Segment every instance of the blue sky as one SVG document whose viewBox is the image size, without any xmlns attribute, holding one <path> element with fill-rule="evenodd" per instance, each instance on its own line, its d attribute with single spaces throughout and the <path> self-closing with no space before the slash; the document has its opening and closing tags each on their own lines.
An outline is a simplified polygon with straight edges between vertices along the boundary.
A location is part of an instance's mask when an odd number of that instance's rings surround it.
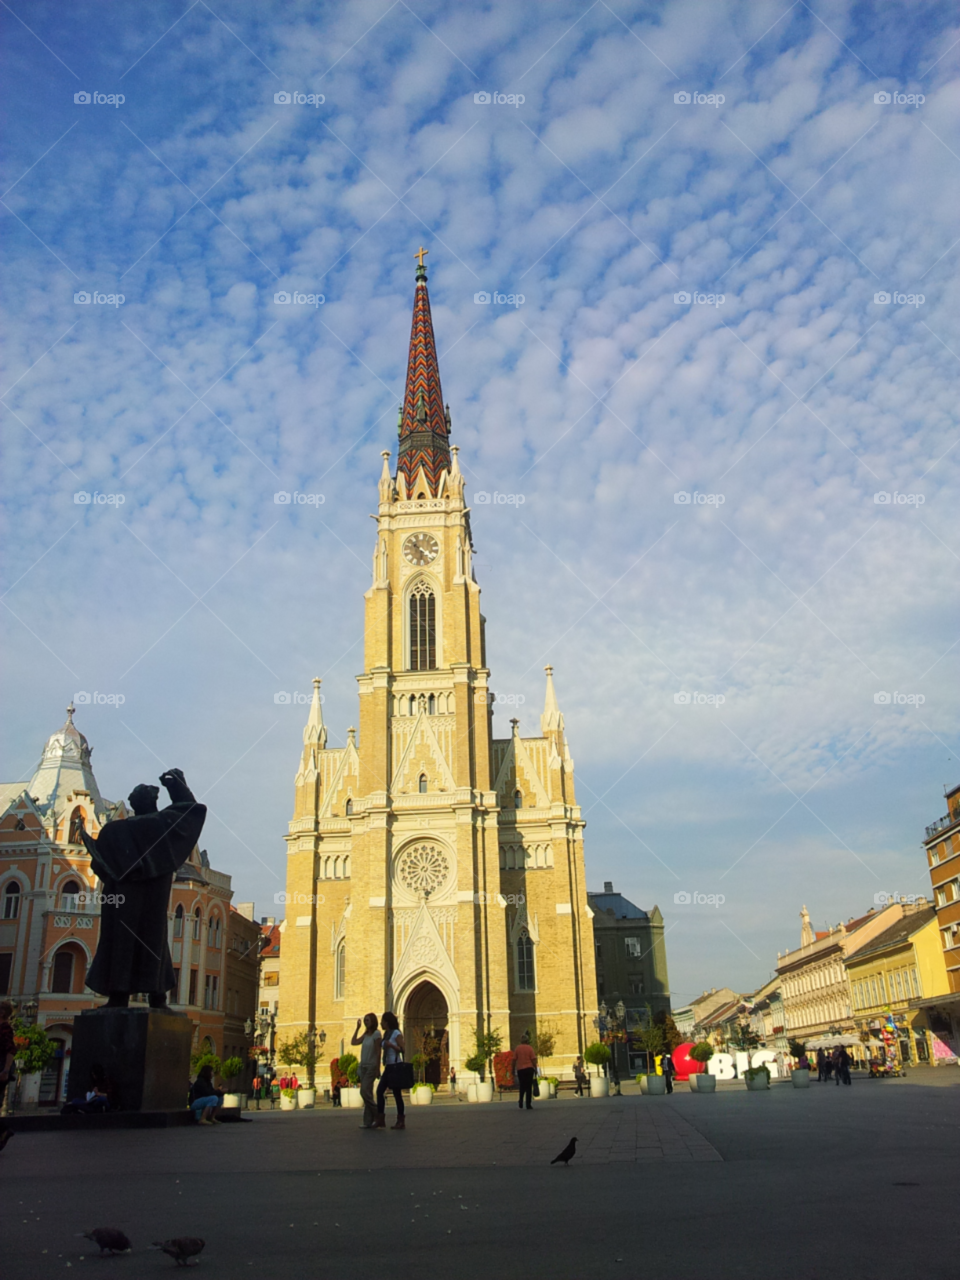
<svg viewBox="0 0 960 1280">
<path fill-rule="evenodd" d="M 678 1002 L 709 986 L 756 987 L 798 937 L 802 902 L 819 928 L 866 910 L 880 891 L 922 892 L 928 883 L 919 842 L 957 777 L 957 440 L 960 31 L 952 6 L 829 3 L 503 4 L 129 4 L 15 3 L 0 10 L 4 31 L 4 454 L 3 670 L 5 779 L 27 777 L 76 692 L 123 693 L 125 703 L 80 706 L 101 790 L 112 799 L 177 763 L 211 804 L 205 845 L 259 914 L 275 914 L 305 708 L 273 702 L 322 675 L 332 744 L 353 724 L 380 449 L 395 447 L 417 245 L 425 244 L 443 385 L 468 480 L 494 690 L 521 699 L 521 731 L 537 732 L 545 663 L 553 663 L 586 818 L 588 877 L 665 911 L 672 986 Z M 277 506 L 278 490 L 324 495 L 322 505 Z M 724 895 L 720 908 L 674 903 L 681 891 Z M 323 305 L 276 305 L 277 291 L 323 295 Z M 274 101 L 277 93 L 323 96 L 323 103 Z M 78 505 L 78 491 L 124 498 Z M 475 302 L 480 291 L 524 301 Z M 83 291 L 123 303 L 73 301 Z"/>
</svg>

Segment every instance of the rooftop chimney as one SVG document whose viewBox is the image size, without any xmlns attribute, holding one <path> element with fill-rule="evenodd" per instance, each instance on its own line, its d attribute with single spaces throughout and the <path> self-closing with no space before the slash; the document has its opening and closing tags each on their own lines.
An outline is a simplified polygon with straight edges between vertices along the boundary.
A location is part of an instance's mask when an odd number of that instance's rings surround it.
<svg viewBox="0 0 960 1280">
<path fill-rule="evenodd" d="M 610 894 L 614 892 L 613 883 L 609 881 L 604 881 L 604 893 Z"/>
</svg>

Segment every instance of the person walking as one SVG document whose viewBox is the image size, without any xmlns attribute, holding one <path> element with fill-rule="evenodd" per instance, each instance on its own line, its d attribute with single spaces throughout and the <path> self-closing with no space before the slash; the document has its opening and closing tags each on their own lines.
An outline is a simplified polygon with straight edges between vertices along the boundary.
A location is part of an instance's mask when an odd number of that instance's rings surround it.
<svg viewBox="0 0 960 1280">
<path fill-rule="evenodd" d="M 817 1050 L 816 1058 L 818 1075 L 817 1076 L 818 1082 L 825 1082 L 826 1078 L 826 1057 L 824 1049 L 822 1047 Z"/>
<path fill-rule="evenodd" d="M 584 1086 L 586 1082 L 586 1075 L 583 1058 L 582 1056 L 578 1056 L 574 1065 L 574 1076 L 576 1083 L 576 1092 L 577 1096 L 584 1097 Z"/>
<path fill-rule="evenodd" d="M 451 1067 L 449 1075 L 449 1088 L 451 1093 L 456 1094 L 457 1092 L 457 1081 L 455 1068 Z"/>
<path fill-rule="evenodd" d="M 537 1056 L 530 1042 L 530 1033 L 526 1031 L 522 1034 L 520 1042 L 515 1049 L 515 1070 L 517 1078 L 519 1093 L 519 1108 L 523 1109 L 525 1099 L 527 1109 L 532 1111 L 532 1095 L 533 1085 L 537 1064 Z"/>
<path fill-rule="evenodd" d="M 661 1058 L 661 1070 L 666 1086 L 666 1092 L 671 1095 L 673 1091 L 673 1077 L 675 1073 L 675 1067 L 670 1053 L 664 1053 Z"/>
<path fill-rule="evenodd" d="M 384 1035 L 382 1042 L 383 1070 L 377 1090 L 376 1099 L 377 1107 L 376 1128 L 385 1128 L 385 1099 L 388 1089 L 392 1091 L 397 1109 L 397 1121 L 392 1128 L 398 1130 L 405 1130 L 405 1110 L 402 1091 L 396 1081 L 396 1066 L 403 1056 L 404 1040 L 395 1013 L 386 1010 L 381 1017 L 381 1025 Z"/>
<path fill-rule="evenodd" d="M 362 1020 L 358 1019 L 350 1046 L 360 1046 L 359 1083 L 361 1095 L 364 1104 L 362 1129 L 377 1129 L 377 1106 L 374 1094 L 375 1084 L 381 1073 L 381 1053 L 382 1037 L 378 1027 L 378 1021 L 376 1013 L 367 1013 Z M 359 1035 L 362 1025 L 364 1029 L 363 1034 Z"/>
<path fill-rule="evenodd" d="M 5 1092 L 12 1084 L 15 1078 L 15 1046 L 14 1035 L 11 1021 L 14 1007 L 10 1001 L 2 1001 L 0 1005 L 0 1104 L 2 1104 Z M 13 1131 L 4 1125 L 0 1130 L 0 1152 L 13 1135 Z"/>
<path fill-rule="evenodd" d="M 257 1111 L 260 1109 L 260 1102 L 263 1079 L 258 1070 L 253 1079 L 253 1096 Z"/>
<path fill-rule="evenodd" d="M 845 1046 L 841 1046 L 838 1052 L 837 1062 L 836 1066 L 837 1080 L 838 1086 L 841 1082 L 847 1086 L 851 1085 L 850 1068 L 851 1058 Z"/>
</svg>

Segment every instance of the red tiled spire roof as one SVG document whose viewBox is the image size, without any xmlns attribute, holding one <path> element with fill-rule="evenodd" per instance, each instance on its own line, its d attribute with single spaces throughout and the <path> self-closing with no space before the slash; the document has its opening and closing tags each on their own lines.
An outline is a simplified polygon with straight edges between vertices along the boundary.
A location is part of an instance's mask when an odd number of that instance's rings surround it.
<svg viewBox="0 0 960 1280">
<path fill-rule="evenodd" d="M 421 467 L 429 487 L 428 497 L 437 497 L 442 471 L 450 469 L 449 418 L 444 409 L 427 284 L 427 274 L 421 258 L 416 274 L 416 284 L 404 401 L 400 414 L 398 472 L 403 474 L 410 497 L 417 497 L 414 486 Z"/>
</svg>

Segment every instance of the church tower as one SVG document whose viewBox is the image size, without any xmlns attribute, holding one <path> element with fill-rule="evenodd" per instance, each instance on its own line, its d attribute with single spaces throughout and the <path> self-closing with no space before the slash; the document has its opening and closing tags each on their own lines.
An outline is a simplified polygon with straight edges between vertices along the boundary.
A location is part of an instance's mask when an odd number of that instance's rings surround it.
<svg viewBox="0 0 960 1280">
<path fill-rule="evenodd" d="M 583 862 L 582 819 L 574 797 L 573 766 L 549 666 L 539 736 L 523 737 L 515 719 L 509 738 L 493 739 L 493 708 L 468 506 L 440 381 L 422 250 L 417 272 L 405 392 L 399 418 L 399 450 L 395 470 L 384 451 L 370 589 L 365 593 L 365 660 L 359 684 L 359 734 L 351 727 L 345 748 L 329 748 L 316 679 L 288 836 L 287 914 L 279 1027 L 281 1039 L 305 1030 L 326 1033 L 324 1062 L 337 1055 L 363 1013 L 394 1008 L 413 1054 L 428 1034 L 440 1049 L 426 1076 L 437 1083 L 474 1053 L 476 1032 L 499 1031 L 507 1048 L 527 1029 L 552 1044 L 551 1069 L 563 1071 L 595 1036 L 596 980 Z"/>
</svg>

